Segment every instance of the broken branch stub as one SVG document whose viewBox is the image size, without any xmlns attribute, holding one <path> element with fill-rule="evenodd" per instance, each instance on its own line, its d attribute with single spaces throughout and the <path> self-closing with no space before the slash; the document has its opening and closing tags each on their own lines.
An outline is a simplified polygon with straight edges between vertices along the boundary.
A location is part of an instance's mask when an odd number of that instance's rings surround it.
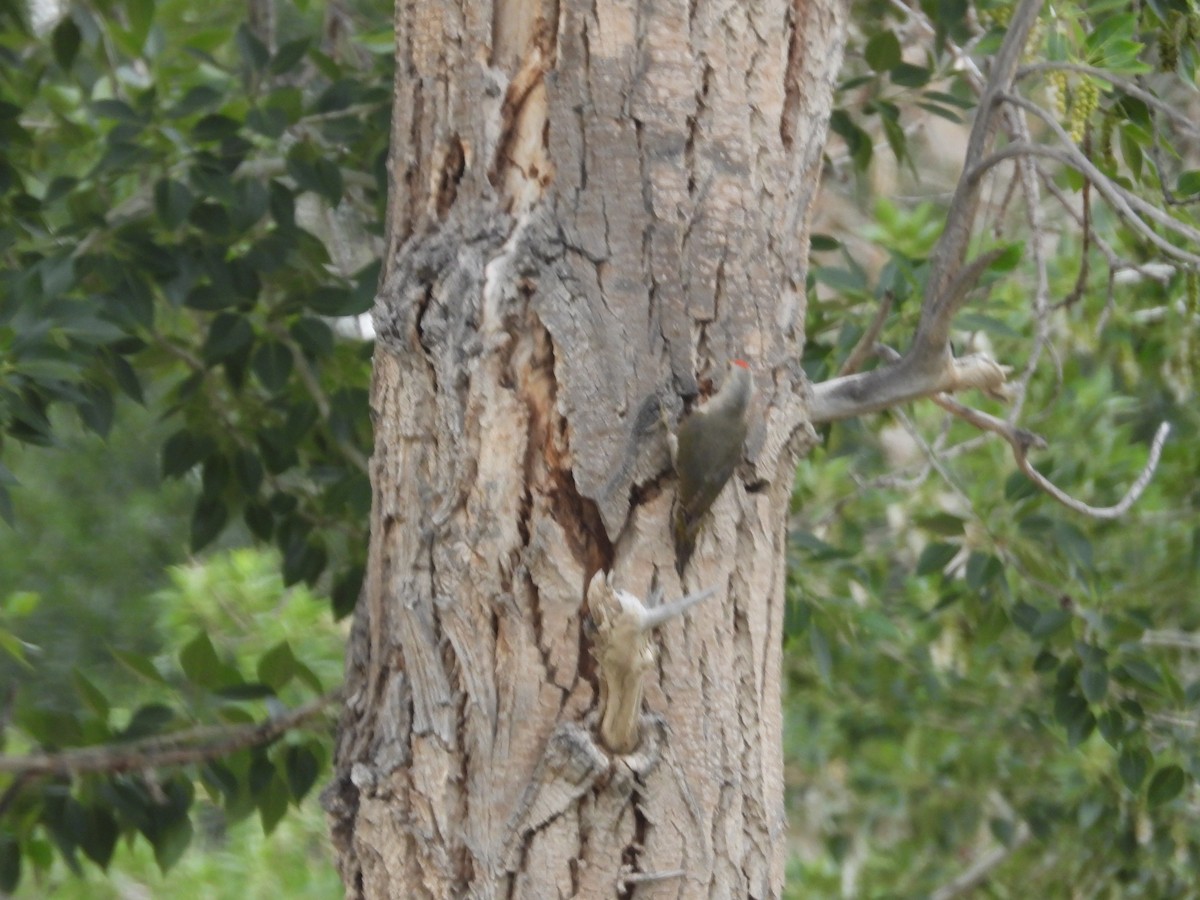
<svg viewBox="0 0 1200 900">
<path fill-rule="evenodd" d="M 599 570 L 592 578 L 587 595 L 588 607 L 596 628 L 594 652 L 600 675 L 600 737 L 604 746 L 614 753 L 629 754 L 637 748 L 640 739 L 639 724 L 644 688 L 644 674 L 655 667 L 655 654 L 652 635 L 653 629 L 680 615 L 692 606 L 715 593 L 714 587 L 670 603 L 649 606 L 636 596 L 613 587 L 610 574 Z"/>
</svg>

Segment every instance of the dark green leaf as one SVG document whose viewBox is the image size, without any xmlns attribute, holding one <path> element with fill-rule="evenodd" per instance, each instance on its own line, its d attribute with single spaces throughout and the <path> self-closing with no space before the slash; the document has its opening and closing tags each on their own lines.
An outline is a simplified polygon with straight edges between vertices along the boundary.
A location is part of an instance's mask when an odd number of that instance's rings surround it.
<svg viewBox="0 0 1200 900">
<path fill-rule="evenodd" d="M 9 894 L 14 894 L 21 880 L 21 846 L 13 836 L 6 832 L 0 832 L 0 893 Z"/>
<path fill-rule="evenodd" d="M 890 70 L 889 75 L 892 81 L 898 86 L 914 88 L 922 87 L 930 80 L 932 73 L 928 68 L 917 66 L 907 63 L 901 62 Z"/>
<path fill-rule="evenodd" d="M 102 869 L 106 870 L 112 858 L 120 832 L 118 824 L 110 812 L 102 807 L 92 807 L 86 811 L 85 827 L 78 836 L 78 843 L 84 854 Z"/>
<path fill-rule="evenodd" d="M 145 400 L 140 381 L 133 368 L 122 356 L 115 355 L 110 358 L 110 366 L 117 385 L 129 398 L 144 406 Z"/>
<path fill-rule="evenodd" d="M 1177 765 L 1168 765 L 1158 770 L 1152 778 L 1147 790 L 1147 800 L 1150 806 L 1159 806 L 1172 800 L 1180 794 L 1185 786 L 1186 778 L 1182 769 Z"/>
<path fill-rule="evenodd" d="M 915 572 L 916 576 L 921 576 L 942 571 L 945 567 L 958 553 L 958 547 L 952 544 L 937 542 L 931 542 L 925 546 L 918 560 Z"/>
<path fill-rule="evenodd" d="M 890 30 L 886 30 L 877 33 L 871 37 L 866 46 L 864 56 L 871 68 L 878 72 L 889 70 L 901 62 L 901 48 L 900 43 L 894 32 Z"/>
<path fill-rule="evenodd" d="M 1150 754 L 1146 749 L 1139 747 L 1126 747 L 1121 753 L 1118 759 L 1118 771 L 1123 782 L 1130 791 L 1137 791 L 1145 777 L 1151 762 Z"/>
<path fill-rule="evenodd" d="M 319 319 L 311 318 L 304 318 L 296 321 L 290 328 L 290 334 L 299 345 L 309 359 L 317 359 L 326 356 L 332 352 L 334 345 L 333 333 L 327 324 Z"/>
<path fill-rule="evenodd" d="M 171 823 L 159 831 L 152 843 L 154 848 L 155 860 L 161 872 L 166 873 L 177 863 L 190 844 L 193 834 L 193 827 L 189 819 L 185 817 Z"/>
<path fill-rule="evenodd" d="M 235 38 L 239 53 L 244 65 L 254 72 L 259 72 L 270 62 L 270 52 L 264 44 L 244 23 L 238 26 Z"/>
<path fill-rule="evenodd" d="M 81 42 L 81 33 L 73 19 L 68 15 L 55 28 L 52 34 L 51 41 L 56 62 L 64 69 L 70 69 L 76 58 Z"/>
<path fill-rule="evenodd" d="M 260 819 L 264 834 L 270 835 L 286 813 L 289 801 L 288 789 L 281 778 L 274 776 L 256 796 L 256 804 L 260 815 Z"/>
<path fill-rule="evenodd" d="M 247 503 L 243 513 L 243 518 L 252 534 L 260 541 L 267 541 L 271 539 L 274 529 L 274 518 L 269 508 L 264 505 L 256 503 Z"/>
<path fill-rule="evenodd" d="M 204 344 L 203 355 L 206 362 L 213 364 L 221 361 L 249 347 L 254 337 L 253 330 L 245 317 L 230 313 L 223 313 L 214 318 Z"/>
<path fill-rule="evenodd" d="M 278 392 L 287 386 L 293 364 L 293 358 L 290 349 L 281 342 L 272 340 L 260 343 L 253 356 L 252 367 L 260 382 L 271 392 Z"/>
<path fill-rule="evenodd" d="M 112 649 L 111 651 L 116 660 L 136 674 L 150 681 L 165 684 L 166 681 L 151 661 L 145 657 L 135 653 Z"/>
<path fill-rule="evenodd" d="M 182 429 L 169 437 L 164 443 L 161 456 L 162 461 L 161 470 L 164 478 L 179 476 L 189 471 L 216 448 L 213 441 L 206 436 L 196 434 L 186 429 Z"/>
<path fill-rule="evenodd" d="M 228 519 L 228 510 L 221 498 L 204 495 L 197 501 L 191 521 L 190 538 L 190 548 L 192 553 L 197 553 L 210 544 L 223 531 Z"/>
<path fill-rule="evenodd" d="M 194 203 L 193 195 L 186 185 L 176 179 L 161 179 L 155 184 L 154 197 L 156 214 L 167 230 L 174 230 L 186 221 Z"/>
<path fill-rule="evenodd" d="M 221 114 L 211 113 L 198 120 L 191 130 L 192 139 L 201 143 L 221 141 L 235 135 L 241 127 L 241 123 L 234 119 Z"/>
<path fill-rule="evenodd" d="M 364 570 L 362 566 L 355 566 L 340 576 L 335 583 L 332 592 L 332 604 L 334 617 L 338 619 L 343 618 L 353 610 L 358 600 L 364 576 Z"/>
<path fill-rule="evenodd" d="M 171 109 L 168 115 L 174 118 L 182 118 L 217 105 L 221 102 L 223 95 L 213 87 L 206 85 L 199 85 L 189 89 L 182 99 Z"/>
<path fill-rule="evenodd" d="M 288 786 L 292 799 L 298 803 L 306 796 L 318 777 L 320 766 L 319 759 L 309 747 L 302 745 L 294 745 L 287 748 L 284 758 L 284 767 Z"/>
<path fill-rule="evenodd" d="M 271 61 L 270 68 L 271 73 L 277 75 L 283 74 L 294 68 L 303 58 L 310 44 L 310 39 L 306 37 L 288 42 L 281 46 Z"/>
<path fill-rule="evenodd" d="M 110 708 L 109 702 L 105 695 L 77 668 L 73 668 L 72 673 L 72 682 L 76 692 L 86 707 L 100 720 L 107 720 Z"/>
<path fill-rule="evenodd" d="M 240 684 L 230 684 L 215 691 L 216 695 L 225 699 L 236 701 L 257 700 L 275 696 L 274 692 L 269 685 L 258 683 L 242 683 Z"/>
<path fill-rule="evenodd" d="M 136 710 L 127 726 L 120 734 L 120 738 L 124 740 L 132 740 L 158 734 L 174 721 L 175 713 L 171 708 L 161 704 L 147 704 Z"/>
<path fill-rule="evenodd" d="M 1042 611 L 1030 630 L 1031 636 L 1038 639 L 1043 639 L 1052 635 L 1068 624 L 1072 618 L 1071 612 L 1060 608 L 1051 608 Z"/>
<path fill-rule="evenodd" d="M 1180 195 L 1185 197 L 1200 193 L 1200 170 L 1189 170 L 1180 174 L 1177 181 L 1176 192 Z"/>
<path fill-rule="evenodd" d="M 98 115 L 104 118 L 112 119 L 123 122 L 141 124 L 142 118 L 129 104 L 122 100 L 116 99 L 103 99 L 92 102 L 92 109 Z"/>
<path fill-rule="evenodd" d="M 1120 741 L 1124 735 L 1124 718 L 1117 709 L 1109 709 L 1098 718 L 1098 727 L 1106 742 L 1115 748 L 1119 745 Z"/>
<path fill-rule="evenodd" d="M 1080 680 L 1084 695 L 1089 703 L 1096 704 L 1102 703 L 1107 694 L 1108 680 L 1108 671 L 1103 665 L 1089 664 L 1082 669 Z"/>
<path fill-rule="evenodd" d="M 195 685 L 208 689 L 220 688 L 227 682 L 225 675 L 226 666 L 221 662 L 211 641 L 206 633 L 200 632 L 180 651 L 180 664 L 187 679 Z"/>
<path fill-rule="evenodd" d="M 288 641 L 282 641 L 271 648 L 258 660 L 257 673 L 259 681 L 270 686 L 277 692 L 281 690 L 294 677 L 296 661 Z"/>
</svg>

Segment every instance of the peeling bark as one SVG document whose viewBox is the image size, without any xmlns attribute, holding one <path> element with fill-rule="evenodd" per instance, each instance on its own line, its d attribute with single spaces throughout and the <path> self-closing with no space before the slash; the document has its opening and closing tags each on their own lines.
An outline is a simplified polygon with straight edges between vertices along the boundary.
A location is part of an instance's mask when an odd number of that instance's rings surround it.
<svg viewBox="0 0 1200 900">
<path fill-rule="evenodd" d="M 374 500 L 370 560 L 348 653 L 348 686 L 333 783 L 325 795 L 348 897 L 779 897 L 784 863 L 780 687 L 786 513 L 795 461 L 807 442 L 807 386 L 800 369 L 808 224 L 845 22 L 837 2 L 606 2 L 594 4 L 465 0 L 448 5 L 399 0 L 396 11 L 397 70 L 386 278 L 376 303 Z M 675 489 L 663 430 L 733 356 L 751 361 L 759 391 L 744 465 L 719 498 L 680 583 L 669 522 Z M 613 753 L 599 738 L 595 617 L 587 610 L 586 587 L 599 570 L 631 594 L 681 596 L 714 585 L 716 596 L 656 631 L 657 661 L 646 674 L 640 740 L 632 753 Z"/>
</svg>

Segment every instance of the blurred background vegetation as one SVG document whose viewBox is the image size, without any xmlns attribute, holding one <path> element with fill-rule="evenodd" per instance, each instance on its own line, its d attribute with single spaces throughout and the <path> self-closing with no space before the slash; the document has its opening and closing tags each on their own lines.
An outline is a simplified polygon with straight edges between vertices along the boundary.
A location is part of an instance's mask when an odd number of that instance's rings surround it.
<svg viewBox="0 0 1200 900">
<path fill-rule="evenodd" d="M 115 0 L 34 6 L 0 5 L 0 527 L 0 735 L 6 755 L 134 740 L 215 724 L 241 726 L 312 700 L 339 683 L 346 615 L 358 594 L 367 523 L 369 341 L 361 339 L 378 269 L 391 72 L 390 5 L 380 0 L 261 4 L 275 19 L 249 22 L 245 5 Z M 945 417 L 932 403 L 831 427 L 796 474 L 785 654 L 787 787 L 792 839 L 790 897 L 942 897 L 978 861 L 992 858 L 980 897 L 1192 897 L 1199 863 L 1200 480 L 1196 271 L 1162 262 L 1145 240 L 1095 205 L 1093 225 L 1128 268 L 1115 270 L 1065 215 L 1043 241 L 1054 313 L 1038 322 L 1029 303 L 1036 275 L 1019 216 L 997 195 L 987 211 L 989 230 L 1018 249 L 960 317 L 958 339 L 1020 369 L 1032 360 L 1036 328 L 1048 329 L 1030 371 L 1021 422 L 1050 440 L 1035 462 L 1056 483 L 1097 506 L 1117 500 L 1145 463 L 1148 442 L 1162 420 L 1175 428 L 1153 483 L 1127 517 L 1097 522 L 1058 506 L 1017 472 L 1006 446 Z M 331 714 L 264 746 L 167 772 L 0 780 L 0 890 L 21 897 L 333 897 L 340 893 L 315 792 L 331 757 Z M 880 340 L 902 347 L 916 320 L 925 261 L 938 235 L 974 98 L 955 47 L 994 50 L 1008 3 L 894 5 L 860 0 L 836 115 L 812 263 L 806 368 L 815 380 L 831 376 L 891 297 Z M 1200 121 L 1195 85 L 1197 13 L 1193 3 L 1149 3 L 1135 12 L 1103 1 L 1048 10 L 1031 57 L 1102 65 L 1149 85 Z M 1194 133 L 1160 138 L 1158 118 L 1099 77 L 1047 78 L 1047 100 L 1112 173 L 1162 203 L 1164 184 L 1200 194 Z M 1061 173 L 1056 187 L 1078 200 L 1083 182 Z"/>
</svg>

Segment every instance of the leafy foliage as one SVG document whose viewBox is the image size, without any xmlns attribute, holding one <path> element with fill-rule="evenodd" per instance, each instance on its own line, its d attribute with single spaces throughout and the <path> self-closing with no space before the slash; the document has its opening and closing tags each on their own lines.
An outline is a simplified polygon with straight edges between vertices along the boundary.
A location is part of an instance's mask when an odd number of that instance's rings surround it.
<svg viewBox="0 0 1200 900">
<path fill-rule="evenodd" d="M 343 319 L 368 309 L 375 287 L 390 99 L 391 40 L 354 36 L 348 9 L 326 28 L 319 11 L 281 10 L 276 47 L 241 23 L 242 6 L 135 2 L 72 3 L 60 19 L 36 31 L 9 5 L 0 8 L 0 322 L 0 454 L 0 515 L 27 534 L 45 525 L 40 541 L 0 548 L 8 571 L 30 573 L 1 596 L 0 650 L 4 651 L 6 752 L 185 739 L 204 722 L 245 726 L 328 689 L 340 675 L 337 634 L 320 625 L 316 598 L 286 586 L 312 585 L 344 616 L 356 601 L 366 546 L 369 344 L 338 337 Z M 198 812 L 213 807 L 231 822 L 256 813 L 268 833 L 310 791 L 330 752 L 326 740 L 297 734 L 149 777 L 138 771 L 0 782 L 0 893 L 47 871 L 56 856 L 78 873 L 85 859 L 106 870 L 122 836 L 142 835 L 163 871 L 175 864 L 194 837 Z M 139 449 L 158 441 L 156 469 L 136 476 L 167 481 L 149 508 L 109 509 L 123 470 L 98 443 L 85 450 L 92 464 L 43 472 L 25 462 L 34 447 L 89 446 L 63 418 L 70 412 L 87 432 L 130 445 L 119 416 L 140 424 Z M 174 569 L 176 583 L 150 596 L 164 565 L 178 560 L 176 518 L 189 497 L 191 552 L 251 536 L 275 548 L 275 556 L 235 554 L 203 567 Z M 36 491 L 59 499 L 62 480 L 80 483 L 76 496 L 40 511 Z M 261 642 L 242 648 L 229 635 L 230 616 Z M 61 576 L 48 554 L 74 558 Z M 76 630 L 62 627 L 75 610 L 86 613 Z M 53 539 L 56 523 L 71 523 L 61 542 Z M 94 584 L 70 580 L 72 572 L 88 572 Z M 128 413 L 136 403 L 162 419 Z M 107 482 L 107 504 L 91 487 Z"/>
<path fill-rule="evenodd" d="M 9 440 L 43 445 L 55 442 L 50 409 L 71 406 L 86 427 L 104 436 L 111 429 L 118 395 L 145 403 L 148 384 L 167 393 L 154 399 L 176 425 L 162 445 L 162 473 L 173 478 L 199 472 L 202 488 L 190 521 L 193 552 L 209 545 L 239 514 L 256 537 L 281 548 L 287 581 L 314 583 L 331 569 L 335 606 L 343 615 L 356 598 L 370 497 L 364 462 L 370 439 L 366 392 L 368 344 L 335 340 L 329 316 L 358 315 L 370 306 L 379 264 L 339 252 L 327 221 L 381 222 L 390 57 L 365 53 L 362 47 L 320 40 L 302 20 L 292 23 L 298 33 L 272 53 L 244 26 L 213 27 L 211 12 L 178 3 L 133 3 L 108 11 L 76 3 L 44 42 L 24 28 L 2 47 L 0 126 L 8 148 L 0 168 L 0 353 L 0 428 Z M 0 483 L 6 510 L 11 486 Z"/>
<path fill-rule="evenodd" d="M 1200 684 L 1195 654 L 1200 580 L 1200 497 L 1193 488 L 1198 436 L 1195 271 L 1111 214 L 1078 173 L 1058 170 L 1048 185 L 1070 198 L 1088 236 L 1056 220 L 1052 240 L 1030 236 L 1031 225 L 1000 188 L 985 212 L 989 243 L 1012 241 L 957 320 L 957 341 L 1016 367 L 1026 419 L 1048 438 L 1050 449 L 1034 461 L 1054 482 L 1100 505 L 1118 498 L 1139 472 L 1157 423 L 1170 420 L 1174 434 L 1150 489 L 1127 516 L 1116 522 L 1093 521 L 1058 506 L 1017 471 L 1004 443 L 986 440 L 927 403 L 891 414 L 883 421 L 836 424 L 798 474 L 792 540 L 787 754 L 799 852 L 791 871 L 796 896 L 930 896 L 988 853 L 997 857 L 983 877 L 1003 897 L 1014 887 L 1039 896 L 1186 896 L 1200 857 L 1195 716 Z M 887 179 L 867 149 L 881 136 L 908 170 L 895 176 L 904 187 L 862 192 L 872 206 L 862 226 L 815 239 L 806 367 L 815 380 L 834 375 L 887 297 L 892 301 L 879 340 L 902 346 L 914 327 L 946 200 L 933 199 L 959 176 L 952 157 L 939 172 L 937 148 L 910 125 L 952 134 L 930 123 L 928 96 L 972 98 L 971 70 L 954 48 L 967 41 L 992 49 L 1008 13 L 1005 4 L 982 4 L 973 12 L 992 32 L 973 28 L 967 9 L 931 8 L 920 99 L 889 120 L 881 106 L 894 96 L 898 46 L 910 48 L 923 19 L 881 4 L 848 67 L 832 168 Z M 1195 225 L 1195 207 L 1176 202 L 1171 185 L 1188 184 L 1197 160 L 1193 134 L 1134 95 L 1144 74 L 1181 109 L 1197 110 L 1195 33 L 1180 23 L 1200 21 L 1192 5 L 1127 7 L 1098 3 L 1046 11 L 1020 87 L 1048 100 L 1051 117 L 1111 177 L 1185 224 Z M 1047 303 L 1038 309 L 1038 262 L 1029 242 L 1046 245 Z M 1164 28 L 1173 28 L 1176 55 L 1163 54 Z M 987 400 L 984 409 L 1003 417 L 1006 407 Z"/>
</svg>

